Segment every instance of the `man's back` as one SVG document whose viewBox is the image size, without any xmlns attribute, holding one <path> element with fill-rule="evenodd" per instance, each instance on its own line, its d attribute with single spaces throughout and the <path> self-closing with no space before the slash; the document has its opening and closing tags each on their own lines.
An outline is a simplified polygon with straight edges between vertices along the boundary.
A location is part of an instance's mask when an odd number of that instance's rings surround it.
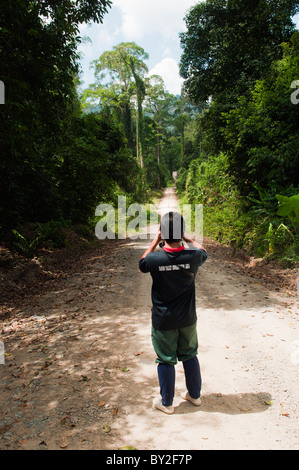
<svg viewBox="0 0 299 470">
<path fill-rule="evenodd" d="M 161 251 L 150 253 L 139 261 L 139 267 L 143 273 L 150 272 L 153 280 L 152 289 L 152 319 L 153 327 L 160 330 L 167 330 L 177 328 L 183 328 L 194 324 L 196 320 L 195 291 L 195 286 L 194 279 L 198 269 L 207 259 L 207 253 L 201 248 L 187 249 L 183 246 L 175 249 L 167 248 Z"/>
</svg>

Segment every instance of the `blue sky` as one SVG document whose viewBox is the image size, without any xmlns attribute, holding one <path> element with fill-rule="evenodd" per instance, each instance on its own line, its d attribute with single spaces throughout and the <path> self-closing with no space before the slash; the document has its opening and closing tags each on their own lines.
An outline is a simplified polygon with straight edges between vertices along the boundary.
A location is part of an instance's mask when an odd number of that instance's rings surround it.
<svg viewBox="0 0 299 470">
<path fill-rule="evenodd" d="M 82 37 L 87 36 L 91 39 L 92 43 L 87 42 L 79 46 L 79 52 L 82 53 L 81 66 L 83 73 L 81 78 L 84 82 L 84 88 L 94 81 L 93 70 L 89 69 L 90 62 L 98 57 L 105 51 L 110 50 L 121 42 L 134 42 L 143 48 L 149 55 L 149 59 L 146 63 L 149 69 L 149 75 L 157 74 L 163 77 L 166 88 L 170 93 L 179 94 L 182 80 L 179 76 L 178 65 L 181 53 L 179 33 L 185 30 L 184 18 L 186 13 L 199 0 L 113 0 L 113 5 L 104 18 L 103 24 L 81 25 L 80 32 Z"/>
<path fill-rule="evenodd" d="M 162 76 L 167 90 L 174 94 L 180 94 L 182 80 L 179 74 L 178 65 L 182 52 L 180 45 L 179 33 L 185 31 L 184 17 L 191 7 L 199 2 L 199 0 L 113 0 L 113 4 L 104 18 L 103 24 L 81 25 L 80 31 L 81 37 L 88 36 L 92 42 L 86 42 L 80 45 L 78 49 L 82 56 L 81 61 L 83 88 L 94 82 L 94 75 L 89 63 L 100 56 L 104 52 L 111 49 L 116 45 L 122 42 L 134 42 L 143 48 L 149 55 L 149 59 L 146 63 L 149 69 L 149 75 L 157 74 Z M 299 27 L 299 14 L 296 18 L 297 29 Z"/>
</svg>

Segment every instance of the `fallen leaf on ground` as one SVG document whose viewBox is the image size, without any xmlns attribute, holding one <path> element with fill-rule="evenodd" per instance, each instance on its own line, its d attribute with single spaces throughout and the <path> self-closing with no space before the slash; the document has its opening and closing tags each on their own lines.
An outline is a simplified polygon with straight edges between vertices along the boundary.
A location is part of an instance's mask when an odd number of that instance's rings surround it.
<svg viewBox="0 0 299 470">
<path fill-rule="evenodd" d="M 289 417 L 289 413 L 283 411 L 283 405 L 284 404 L 280 403 L 281 410 L 280 415 L 282 416 Z"/>
<path fill-rule="evenodd" d="M 103 432 L 108 433 L 111 431 L 111 427 L 109 425 L 105 424 L 103 426 Z"/>
<path fill-rule="evenodd" d="M 65 415 L 61 418 L 60 423 L 60 424 L 69 426 L 70 427 L 75 427 L 75 425 L 72 421 L 70 417 L 67 415 Z"/>
<path fill-rule="evenodd" d="M 119 450 L 136 450 L 136 448 L 135 447 L 127 446 L 123 446 L 118 449 Z"/>
<path fill-rule="evenodd" d="M 60 448 L 66 448 L 69 444 L 69 443 L 66 437 L 63 438 L 58 441 L 55 442 L 59 445 Z"/>
<path fill-rule="evenodd" d="M 67 417 L 68 419 L 68 415 L 63 415 L 63 416 L 60 421 L 61 424 L 65 424 L 66 422 Z"/>
<path fill-rule="evenodd" d="M 19 441 L 18 444 L 19 447 L 23 445 L 27 442 L 27 440 L 25 437 L 24 439 Z"/>
<path fill-rule="evenodd" d="M 101 407 L 105 405 L 105 401 L 101 401 L 98 403 L 98 407 Z"/>
<path fill-rule="evenodd" d="M 89 380 L 87 376 L 81 375 L 81 379 L 78 381 L 89 381 L 90 379 Z"/>
</svg>

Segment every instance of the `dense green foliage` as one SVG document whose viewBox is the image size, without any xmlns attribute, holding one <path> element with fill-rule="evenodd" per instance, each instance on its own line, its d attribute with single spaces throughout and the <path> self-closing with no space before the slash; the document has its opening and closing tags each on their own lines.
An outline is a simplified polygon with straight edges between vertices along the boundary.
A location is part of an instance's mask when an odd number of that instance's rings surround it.
<svg viewBox="0 0 299 470">
<path fill-rule="evenodd" d="M 172 181 L 172 172 L 180 166 L 184 152 L 184 130 L 192 108 L 189 104 L 188 115 L 184 114 L 187 105 L 184 99 L 170 94 L 165 88 L 163 80 L 160 76 L 147 77 L 148 68 L 145 61 L 150 57 L 143 49 L 133 42 L 117 44 L 111 51 L 106 51 L 92 64 L 95 71 L 95 82 L 82 92 L 81 100 L 83 109 L 89 113 L 93 113 L 100 109 L 109 113 L 122 129 L 127 141 L 127 148 L 136 158 L 141 168 L 144 180 L 149 188 L 160 188 Z"/>
<path fill-rule="evenodd" d="M 182 156 L 181 135 L 173 121 L 176 114 L 180 114 L 180 100 L 167 92 L 160 77 L 146 78 L 148 54 L 136 43 L 123 43 L 104 53 L 93 65 L 95 72 L 95 83 L 79 95 L 79 57 L 77 51 L 80 23 L 90 21 L 101 22 L 111 6 L 110 0 L 44 1 L 7 0 L 0 8 L 0 41 L 1 59 L 0 80 L 5 83 L 5 105 L 0 106 L 0 149 L 1 153 L 0 236 L 21 252 L 30 256 L 39 245 L 64 246 L 67 231 L 82 224 L 95 228 L 95 208 L 102 202 L 117 205 L 118 195 L 126 195 L 129 203 L 147 201 L 150 188 L 161 187 L 172 180 L 172 171 L 178 167 Z"/>
<path fill-rule="evenodd" d="M 183 202 L 204 203 L 205 234 L 262 256 L 268 255 L 293 260 L 298 258 L 299 126 L 299 33 L 295 29 L 292 19 L 299 5 L 295 0 L 205 0 L 192 7 L 186 17 L 187 32 L 181 34 L 182 53 L 180 70 L 185 82 L 181 96 L 174 96 L 167 91 L 161 76 L 148 76 L 148 53 L 134 42 L 120 43 L 94 61 L 95 82 L 83 91 L 79 89 L 77 45 L 80 41 L 79 24 L 90 21 L 102 22 L 112 3 L 108 0 L 42 0 L 8 0 L 0 8 L 0 80 L 5 83 L 5 105 L 0 105 L 0 150 L 1 154 L 0 225 L 1 238 L 11 236 L 15 247 L 30 257 L 41 243 L 59 246 L 66 244 L 66 232 L 75 225 L 83 233 L 86 225 L 94 223 L 95 208 L 101 203 L 117 204 L 117 195 L 127 195 L 129 202 L 146 202 L 151 188 L 159 189 L 171 183 L 173 171 L 178 171 L 177 189 Z"/>
<path fill-rule="evenodd" d="M 197 101 L 206 100 L 211 96 L 215 99 L 221 96 L 223 102 L 232 103 L 239 95 L 250 91 L 256 80 L 264 76 L 272 62 L 280 56 L 280 43 L 289 40 L 292 33 L 293 27 L 291 16 L 295 14 L 298 3 L 291 0 L 282 0 L 275 2 L 271 0 L 207 0 L 194 6 L 186 17 L 187 32 L 181 35 L 183 53 L 180 66 L 182 75 L 187 80 L 185 85 L 190 96 Z"/>
<path fill-rule="evenodd" d="M 297 200 L 299 191 L 299 107 L 291 99 L 292 85 L 299 77 L 299 35 L 292 22 L 292 17 L 298 10 L 298 2 L 288 1 L 273 2 L 266 0 L 245 1 L 241 0 L 208 0 L 193 7 L 186 18 L 187 31 L 181 35 L 183 51 L 181 62 L 181 73 L 185 80 L 185 90 L 192 101 L 199 104 L 204 101 L 209 105 L 198 117 L 194 131 L 201 143 L 199 151 L 191 156 L 191 162 L 181 167 L 177 187 L 185 202 L 204 203 L 205 233 L 237 247 L 246 247 L 259 256 L 269 255 L 289 259 L 298 259 L 298 233 L 296 223 L 298 212 Z M 292 215 L 278 206 L 279 198 L 285 198 L 286 207 L 292 204 L 293 210 Z"/>
<path fill-rule="evenodd" d="M 0 16 L 0 39 L 1 61 L 0 78 L 5 84 L 5 104 L 0 107 L 0 150 L 1 154 L 0 227 L 1 235 L 5 236 L 26 223 L 43 224 L 53 221 L 68 220 L 72 223 L 87 223 L 94 214 L 96 206 L 102 202 L 115 202 L 118 194 L 127 194 L 133 198 L 143 198 L 145 193 L 139 165 L 128 150 L 122 128 L 107 109 L 89 116 L 82 112 L 76 89 L 78 66 L 77 45 L 80 40 L 78 35 L 80 23 L 92 20 L 100 23 L 112 2 L 104 0 L 72 2 L 68 0 L 56 1 L 42 1 L 9 0 L 1 5 Z"/>
</svg>

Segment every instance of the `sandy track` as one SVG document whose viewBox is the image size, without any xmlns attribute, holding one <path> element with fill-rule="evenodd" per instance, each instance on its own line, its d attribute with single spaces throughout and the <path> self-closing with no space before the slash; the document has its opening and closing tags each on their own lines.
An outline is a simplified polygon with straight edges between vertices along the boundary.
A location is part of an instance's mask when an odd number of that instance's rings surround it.
<svg viewBox="0 0 299 470">
<path fill-rule="evenodd" d="M 298 374 L 299 366 L 298 299 L 265 287 L 258 279 L 244 275 L 234 263 L 223 259 L 213 243 L 205 240 L 209 258 L 196 277 L 199 348 L 203 382 L 201 407 L 195 407 L 179 398 L 179 393 L 185 390 L 182 364 L 176 366 L 175 414 L 168 416 L 152 408 L 152 400 L 159 392 L 154 354 L 150 340 L 151 277 L 138 271 L 138 259 L 149 244 L 148 240 L 128 240 L 121 242 L 104 244 L 97 254 L 87 260 L 85 269 L 61 281 L 59 288 L 34 297 L 11 319 L 3 322 L 0 340 L 4 341 L 7 353 L 5 365 L 0 366 L 1 405 L 0 414 L 0 449 L 117 449 L 122 446 L 132 446 L 140 450 L 219 449 L 299 449 Z M 177 206 L 175 195 L 169 192 L 161 202 L 160 211 Z"/>
</svg>

